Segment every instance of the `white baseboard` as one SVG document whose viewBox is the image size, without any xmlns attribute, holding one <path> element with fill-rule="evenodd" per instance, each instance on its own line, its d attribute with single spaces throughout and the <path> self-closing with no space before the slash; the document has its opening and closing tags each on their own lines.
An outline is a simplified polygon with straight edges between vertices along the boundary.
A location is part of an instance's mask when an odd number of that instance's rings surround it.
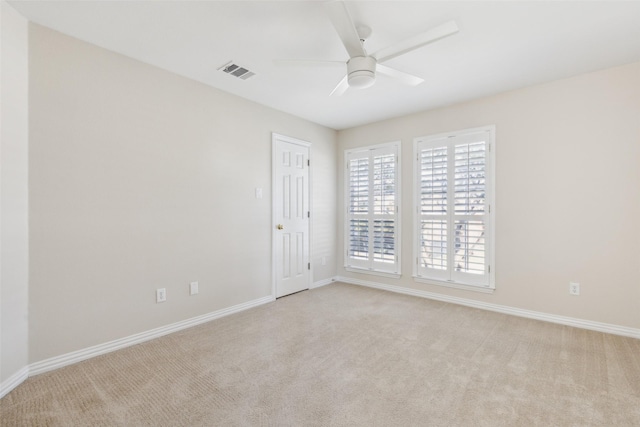
<svg viewBox="0 0 640 427">
<path fill-rule="evenodd" d="M 140 343 L 241 311 L 274 301 L 274 297 L 270 295 L 261 298 L 162 327 L 157 328 L 144 332 L 37 362 L 23 368 L 4 381 L 0 385 L 0 399 L 29 377 L 65 366 L 100 355 Z M 466 306 L 507 314 L 570 326 L 607 333 L 640 339 L 640 329 L 556 315 L 478 301 L 392 285 L 344 277 L 338 276 L 312 283 L 310 290 L 336 282 L 340 282 L 363 286 Z"/>
<path fill-rule="evenodd" d="M 276 299 L 270 295 L 268 296 L 209 313 L 133 335 L 55 357 L 31 364 L 28 371 L 30 377 L 31 376 L 49 371 L 100 355 L 111 352 L 156 338 L 200 324 L 267 303 L 272 302 Z"/>
<path fill-rule="evenodd" d="M 309 289 L 313 289 L 321 287 L 332 283 L 335 282 L 335 277 L 331 277 L 333 278 L 330 278 L 322 280 L 312 283 L 312 284 Z"/>
<path fill-rule="evenodd" d="M 336 276 L 335 281 L 374 288 L 398 293 L 416 296 L 476 308 L 522 317 L 554 323 L 601 332 L 640 339 L 640 329 L 581 319 L 528 310 L 507 306 L 483 302 L 464 298 L 454 297 L 426 291 L 362 280 L 339 276 Z"/>
<path fill-rule="evenodd" d="M 265 297 L 243 303 L 161 327 L 76 351 L 37 362 L 23 368 L 0 384 L 0 398 L 2 398 L 29 377 L 59 368 L 91 358 L 150 340 L 181 330 L 267 303 L 275 301 L 274 296 L 270 295 Z"/>
<path fill-rule="evenodd" d="M 28 378 L 29 374 L 29 367 L 24 367 L 18 371 L 11 376 L 6 380 L 0 383 L 0 398 L 2 398 L 6 395 L 16 387 Z"/>
</svg>

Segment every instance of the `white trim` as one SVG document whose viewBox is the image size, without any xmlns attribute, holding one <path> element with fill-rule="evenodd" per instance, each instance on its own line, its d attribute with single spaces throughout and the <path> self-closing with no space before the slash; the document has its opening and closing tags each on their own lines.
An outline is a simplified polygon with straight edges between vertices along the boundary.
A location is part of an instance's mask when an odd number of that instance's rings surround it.
<svg viewBox="0 0 640 427">
<path fill-rule="evenodd" d="M 271 295 L 223 309 L 154 329 L 83 349 L 47 359 L 42 361 L 31 364 L 28 371 L 30 376 L 35 375 L 56 369 L 88 359 L 96 356 L 111 352 L 147 341 L 222 317 L 264 304 L 275 301 L 274 296 Z"/>
<path fill-rule="evenodd" d="M 321 287 L 332 283 L 335 281 L 335 277 L 330 277 L 332 278 L 325 279 L 315 282 L 312 283 L 310 287 L 310 289 L 313 289 Z"/>
<path fill-rule="evenodd" d="M 394 278 L 396 279 L 401 277 L 401 274 L 397 273 L 392 273 L 373 269 L 365 268 L 360 268 L 349 266 L 345 266 L 345 270 L 351 272 L 361 274 L 365 274 L 378 276 L 390 278 Z"/>
<path fill-rule="evenodd" d="M 489 146 L 489 154 L 488 158 L 489 162 L 487 166 L 487 175 L 490 179 L 487 183 L 487 187 L 491 193 L 491 203 L 489 206 L 488 225 L 490 229 L 490 243 L 488 253 L 488 265 L 490 269 L 489 276 L 489 287 L 495 290 L 496 284 L 496 277 L 495 272 L 497 271 L 496 262 L 496 219 L 497 208 L 496 173 L 497 153 L 496 149 L 497 145 L 496 125 L 489 125 L 485 127 L 490 129 L 491 139 Z"/>
<path fill-rule="evenodd" d="M 29 367 L 24 367 L 18 371 L 11 376 L 0 384 L 0 399 L 2 398 L 27 379 L 29 376 Z"/>
<path fill-rule="evenodd" d="M 495 289 L 488 287 L 483 287 L 476 285 L 469 285 L 462 283 L 443 281 L 438 280 L 419 276 L 413 276 L 414 281 L 422 283 L 440 286 L 451 288 L 467 290 L 475 292 L 485 293 L 489 294 L 493 294 Z"/>
<path fill-rule="evenodd" d="M 601 332 L 640 339 L 640 329 L 594 321 L 563 316 L 506 306 L 439 294 L 426 291 L 379 283 L 339 276 L 336 276 L 336 281 L 373 288 L 430 299 L 501 313 L 521 317 Z"/>
<path fill-rule="evenodd" d="M 487 125 L 471 128 L 464 129 L 455 131 L 450 131 L 418 137 L 414 138 L 418 140 L 437 139 L 441 139 L 448 138 L 454 136 L 462 136 L 479 133 L 484 131 L 491 130 L 495 132 L 496 124 Z"/>
</svg>

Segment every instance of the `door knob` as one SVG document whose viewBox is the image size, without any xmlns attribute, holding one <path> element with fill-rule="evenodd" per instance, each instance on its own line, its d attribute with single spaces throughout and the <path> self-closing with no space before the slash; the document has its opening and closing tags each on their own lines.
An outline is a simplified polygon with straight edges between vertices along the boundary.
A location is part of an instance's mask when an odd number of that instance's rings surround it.
<svg viewBox="0 0 640 427">
<path fill-rule="evenodd" d="M 277 227 L 278 230 L 283 230 L 284 228 L 285 227 L 281 224 L 278 224 Z"/>
</svg>

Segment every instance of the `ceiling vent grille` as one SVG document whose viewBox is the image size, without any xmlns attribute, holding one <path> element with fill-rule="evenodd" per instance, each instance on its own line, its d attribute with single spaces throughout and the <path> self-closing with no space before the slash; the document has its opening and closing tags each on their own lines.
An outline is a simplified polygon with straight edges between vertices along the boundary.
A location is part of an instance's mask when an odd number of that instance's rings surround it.
<svg viewBox="0 0 640 427">
<path fill-rule="evenodd" d="M 255 75 L 255 73 L 243 67 L 236 64 L 231 61 L 224 65 L 217 70 L 219 70 L 243 80 L 246 80 Z"/>
</svg>

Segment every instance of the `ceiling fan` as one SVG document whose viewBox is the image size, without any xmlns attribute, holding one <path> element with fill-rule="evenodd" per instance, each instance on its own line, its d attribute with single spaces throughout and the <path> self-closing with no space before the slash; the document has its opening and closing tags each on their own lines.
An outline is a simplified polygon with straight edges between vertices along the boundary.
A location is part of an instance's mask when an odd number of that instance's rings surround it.
<svg viewBox="0 0 640 427">
<path fill-rule="evenodd" d="M 364 42 L 371 34 L 371 29 L 366 26 L 356 27 L 347 8 L 346 4 L 342 1 L 332 1 L 325 4 L 329 17 L 339 36 L 350 58 L 346 63 L 348 72 L 333 90 L 329 96 L 341 96 L 349 87 L 360 89 L 372 86 L 375 82 L 377 73 L 385 75 L 412 86 L 416 86 L 423 82 L 422 78 L 400 71 L 382 64 L 387 61 L 441 39 L 457 33 L 459 29 L 455 21 L 450 21 L 388 47 L 382 49 L 369 56 L 364 47 Z M 331 64 L 344 64 L 344 61 L 316 61 L 294 60 L 281 60 L 276 63 L 296 63 L 308 65 Z"/>
</svg>

